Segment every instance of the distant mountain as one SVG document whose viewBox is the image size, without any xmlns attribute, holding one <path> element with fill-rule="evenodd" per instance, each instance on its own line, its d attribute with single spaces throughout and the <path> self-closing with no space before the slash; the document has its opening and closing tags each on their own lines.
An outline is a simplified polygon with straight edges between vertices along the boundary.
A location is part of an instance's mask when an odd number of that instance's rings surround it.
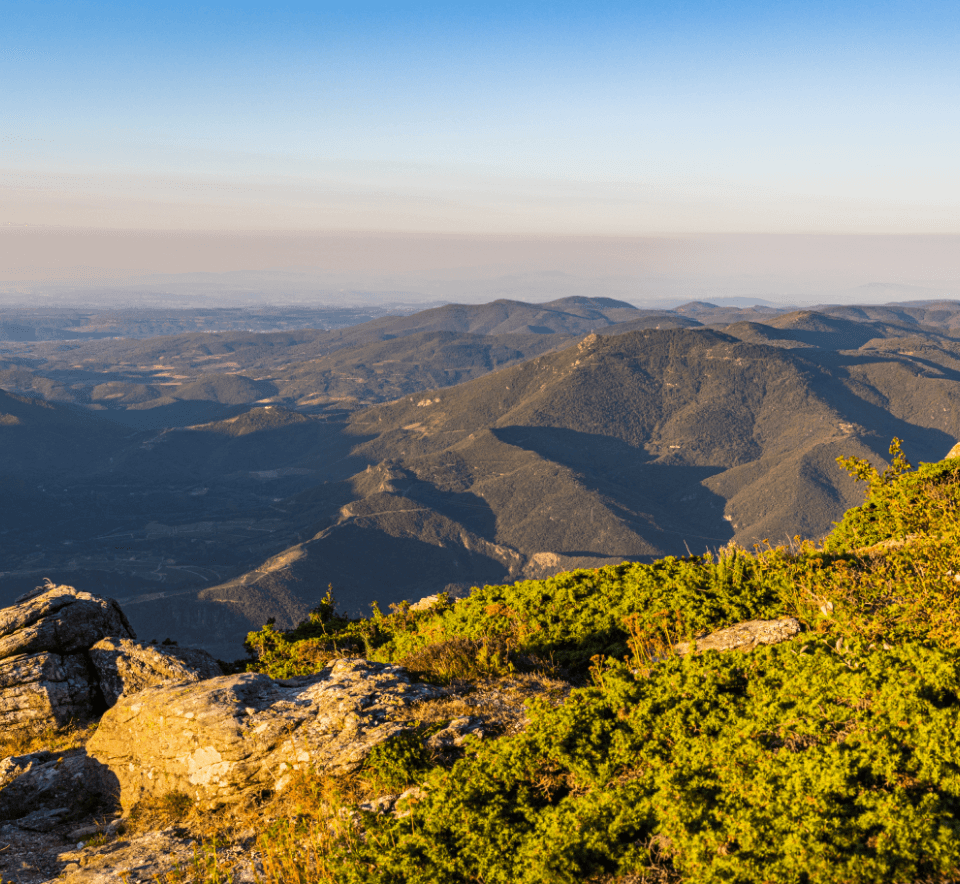
<svg viewBox="0 0 960 884">
<path fill-rule="evenodd" d="M 483 305 L 447 305 L 406 316 L 387 316 L 336 330 L 310 329 L 257 333 L 242 331 L 182 334 L 146 339 L 101 339 L 63 344 L 36 344 L 32 350 L 17 350 L 30 357 L 0 373 L 12 389 L 80 403 L 96 403 L 108 409 L 165 409 L 159 415 L 112 415 L 133 426 L 161 428 L 165 421 L 181 423 L 215 419 L 226 414 L 211 408 L 172 406 L 187 399 L 223 405 L 252 404 L 275 395 L 271 383 L 284 389 L 273 401 L 284 404 L 368 403 L 387 400 L 414 390 L 454 383 L 563 345 L 572 338 L 619 323 L 634 323 L 630 327 L 696 323 L 662 311 L 644 311 L 610 298 L 569 297 L 541 305 L 502 300 Z"/>
<path fill-rule="evenodd" d="M 5 394 L 0 403 L 0 477 L 5 504 L 0 545 L 0 596 L 9 600 L 47 577 L 117 595 L 145 638 L 175 637 L 235 656 L 243 632 L 271 617 L 289 625 L 315 605 L 330 583 L 346 610 L 490 582 L 545 576 L 569 568 L 761 541 L 822 534 L 861 494 L 834 459 L 852 453 L 881 463 L 893 435 L 904 439 L 911 458 L 939 459 L 960 433 L 960 341 L 950 333 L 960 304 L 940 304 L 786 311 L 690 305 L 688 311 L 641 311 L 612 299 L 566 298 L 540 306 L 507 301 L 467 307 L 454 305 L 341 329 L 195 334 L 148 340 L 8 346 L 0 378 L 62 402 Z M 738 320 L 719 329 L 706 323 L 730 314 Z"/>
<path fill-rule="evenodd" d="M 859 321 L 877 321 L 919 326 L 954 337 L 960 336 L 960 301 L 922 301 L 886 304 L 880 306 L 862 305 L 827 305 L 815 308 L 818 312 Z"/>
<path fill-rule="evenodd" d="M 427 331 L 450 331 L 491 335 L 514 334 L 583 334 L 597 328 L 639 317 L 644 312 L 625 302 L 607 298 L 570 297 L 551 302 L 536 304 L 507 300 L 499 300 L 480 305 L 451 304 L 419 312 L 406 317 L 387 317 L 367 323 L 355 329 L 355 333 L 370 335 L 378 333 L 395 336 Z"/>
<path fill-rule="evenodd" d="M 308 408 L 333 402 L 341 405 L 364 404 L 386 401 L 426 389 L 450 386 L 570 343 L 572 336 L 536 333 L 491 335 L 446 331 L 422 331 L 394 339 L 339 349 L 326 356 L 302 362 L 274 374 L 277 401 Z"/>
<path fill-rule="evenodd" d="M 901 338 L 925 334 L 933 339 L 942 339 L 942 334 L 932 329 L 923 327 L 912 321 L 906 321 L 890 315 L 882 319 L 866 319 L 856 320 L 842 315 L 805 310 L 783 314 L 766 319 L 763 323 L 755 322 L 737 322 L 726 327 L 725 331 L 742 339 L 785 343 L 792 342 L 799 345 L 830 350 L 857 350 L 875 339 Z"/>
<path fill-rule="evenodd" d="M 591 336 L 575 346 L 463 384 L 357 412 L 343 433 L 356 439 L 352 458 L 369 466 L 339 483 L 320 530 L 246 574 L 200 593 L 197 603 L 217 601 L 254 623 L 268 611 L 305 611 L 331 583 L 346 609 L 485 582 L 499 582 L 617 561 L 715 548 L 733 540 L 742 544 L 822 534 L 862 494 L 834 461 L 843 454 L 881 461 L 892 435 L 907 439 L 910 450 L 932 458 L 953 443 L 960 413 L 960 386 L 940 387 L 914 374 L 910 362 L 878 355 L 851 362 L 846 372 L 832 372 L 792 350 L 746 343 L 707 329 L 648 331 L 608 337 Z M 309 505 L 294 497 L 283 508 Z M 876 406 L 877 395 L 886 396 L 886 408 Z"/>
</svg>

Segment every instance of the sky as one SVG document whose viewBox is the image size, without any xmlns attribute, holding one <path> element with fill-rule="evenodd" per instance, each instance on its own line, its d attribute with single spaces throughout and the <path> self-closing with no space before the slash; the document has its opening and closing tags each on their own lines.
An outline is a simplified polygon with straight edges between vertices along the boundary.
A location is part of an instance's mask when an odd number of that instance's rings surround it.
<svg viewBox="0 0 960 884">
<path fill-rule="evenodd" d="M 162 233 L 260 235 L 262 245 L 283 235 L 435 236 L 435 256 L 444 254 L 443 237 L 619 240 L 734 235 L 940 237 L 960 236 L 960 4 L 953 2 L 593 2 L 375 3 L 123 2 L 0 0 L 4 50 L 0 55 L 0 261 L 0 275 L 41 274 L 70 259 L 21 248 L 9 232 L 36 228 L 137 235 L 161 243 Z M 139 261 L 141 270 L 175 269 L 158 248 Z M 236 260 L 262 253 L 261 265 L 278 260 L 272 246 L 248 244 Z M 122 249 L 103 265 L 123 266 Z"/>
</svg>

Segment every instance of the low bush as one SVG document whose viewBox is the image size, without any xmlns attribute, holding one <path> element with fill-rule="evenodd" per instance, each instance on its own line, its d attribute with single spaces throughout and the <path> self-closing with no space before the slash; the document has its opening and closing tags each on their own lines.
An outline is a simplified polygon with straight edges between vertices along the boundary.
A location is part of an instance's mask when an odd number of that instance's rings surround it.
<svg viewBox="0 0 960 884">
<path fill-rule="evenodd" d="M 341 653 L 401 663 L 430 680 L 485 679 L 524 669 L 562 674 L 580 685 L 562 705 L 534 702 L 522 733 L 466 745 L 465 755 L 448 768 L 432 764 L 416 735 L 378 749 L 363 774 L 367 790 L 396 791 L 417 781 L 423 792 L 406 816 L 364 814 L 334 836 L 319 816 L 301 845 L 313 845 L 286 872 L 346 884 L 438 884 L 552 882 L 785 882 L 807 884 L 960 881 L 960 458 L 912 468 L 894 440 L 891 466 L 881 473 L 864 461 L 849 458 L 841 463 L 867 485 L 865 504 L 849 511 L 822 543 L 664 559 L 475 589 L 468 598 L 420 612 L 403 605 L 358 621 L 334 617 L 331 610 L 291 632 L 263 631 L 252 636 L 252 667 L 273 673 L 308 670 Z M 741 621 L 787 616 L 800 620 L 803 632 L 790 642 L 745 653 L 709 653 L 681 657 L 672 650 L 676 642 Z"/>
</svg>

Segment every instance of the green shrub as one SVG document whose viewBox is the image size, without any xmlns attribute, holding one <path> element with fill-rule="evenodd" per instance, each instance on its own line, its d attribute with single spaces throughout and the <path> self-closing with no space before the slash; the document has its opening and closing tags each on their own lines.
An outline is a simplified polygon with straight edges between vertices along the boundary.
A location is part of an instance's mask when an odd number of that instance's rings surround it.
<svg viewBox="0 0 960 884">
<path fill-rule="evenodd" d="M 335 654 L 360 653 L 388 662 L 401 662 L 433 681 L 494 678 L 521 668 L 559 670 L 583 684 L 559 707 L 540 701 L 529 710 L 531 724 L 520 734 L 471 744 L 451 769 L 433 766 L 419 734 L 411 733 L 375 749 L 361 775 L 378 790 L 397 791 L 417 781 L 424 792 L 407 817 L 366 816 L 361 829 L 326 837 L 305 879 L 361 884 L 429 884 L 651 881 L 837 884 L 960 880 L 960 458 L 912 469 L 894 439 L 891 467 L 881 473 L 861 459 L 841 462 L 867 485 L 864 504 L 849 511 L 822 544 L 806 541 L 795 547 L 635 563 L 474 590 L 468 599 L 420 613 L 404 605 L 366 619 L 316 618 L 285 634 L 269 628 L 253 635 L 254 666 L 272 672 L 304 671 Z M 788 615 L 799 617 L 804 631 L 790 642 L 749 652 L 679 657 L 671 648 L 677 641 L 743 620 Z"/>
<path fill-rule="evenodd" d="M 428 733 L 418 729 L 411 731 L 405 731 L 374 747 L 365 760 L 363 768 L 363 776 L 371 788 L 379 794 L 389 793 L 396 794 L 401 792 L 409 786 L 420 781 L 433 765 L 429 752 L 424 745 L 424 739 Z"/>
<path fill-rule="evenodd" d="M 960 458 L 954 458 L 937 463 L 923 464 L 915 471 L 904 456 L 898 439 L 894 439 L 889 451 L 893 457 L 891 466 L 882 473 L 860 458 L 842 458 L 838 461 L 853 476 L 867 484 L 867 497 L 864 504 L 848 511 L 826 540 L 824 548 L 829 551 L 851 551 L 889 540 L 902 540 L 916 534 L 946 534 L 955 538 L 960 514 Z"/>
<path fill-rule="evenodd" d="M 916 881 L 954 873 L 960 866 L 960 744 L 955 723 L 960 709 L 960 671 L 956 654 L 910 645 L 893 650 L 853 646 L 837 651 L 820 641 L 802 651 L 792 644 L 757 651 L 748 656 L 711 654 L 665 661 L 646 678 L 635 678 L 623 663 L 612 664 L 603 675 L 603 687 L 580 689 L 560 708 L 541 707 L 526 733 L 477 747 L 449 772 L 435 771 L 427 781 L 426 796 L 409 818 L 372 820 L 367 835 L 370 854 L 344 862 L 341 880 L 395 882 L 579 882 L 597 875 L 639 873 L 663 864 L 689 882 L 845 882 Z M 375 877 L 363 871 L 377 854 Z"/>
<path fill-rule="evenodd" d="M 785 554 L 777 550 L 755 557 L 734 549 L 716 557 L 665 558 L 651 564 L 628 563 L 596 570 L 577 570 L 546 579 L 474 589 L 469 598 L 426 612 L 414 612 L 399 606 L 391 615 L 334 623 L 339 629 L 322 631 L 323 640 L 316 638 L 316 625 L 308 621 L 287 634 L 268 626 L 247 638 L 256 659 L 252 667 L 279 678 L 319 670 L 338 654 L 359 654 L 384 662 L 401 662 L 436 680 L 501 674 L 517 669 L 563 670 L 574 676 L 585 676 L 594 655 L 622 657 L 628 653 L 628 639 L 638 630 L 659 630 L 666 611 L 678 626 L 678 637 L 689 637 L 746 619 L 777 616 L 789 608 L 790 584 L 775 560 Z M 475 653 L 473 666 L 462 658 Z"/>
</svg>

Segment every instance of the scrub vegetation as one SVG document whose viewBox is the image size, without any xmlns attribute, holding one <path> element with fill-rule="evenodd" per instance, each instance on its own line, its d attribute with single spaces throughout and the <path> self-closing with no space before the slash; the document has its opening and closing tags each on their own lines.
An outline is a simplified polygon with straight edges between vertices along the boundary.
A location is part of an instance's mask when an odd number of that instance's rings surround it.
<svg viewBox="0 0 960 884">
<path fill-rule="evenodd" d="M 289 812 L 276 816 L 257 838 L 265 882 L 503 882 L 803 882 L 948 881 L 960 879 L 960 548 L 960 457 L 912 469 L 895 439 L 890 467 L 881 473 L 857 457 L 841 464 L 866 485 L 866 501 L 848 512 L 822 544 L 807 542 L 617 566 L 474 590 L 468 598 L 418 612 L 405 605 L 359 620 L 337 617 L 331 596 L 298 628 L 283 633 L 270 626 L 250 635 L 251 668 L 281 677 L 315 671 L 337 655 L 360 655 L 405 665 L 425 681 L 482 683 L 523 672 L 548 674 L 577 684 L 564 702 L 532 700 L 526 729 L 494 739 L 468 738 L 456 757 L 431 755 L 416 738 L 383 745 L 351 779 L 307 775 L 284 799 Z M 675 643 L 744 620 L 796 616 L 804 630 L 788 642 L 743 653 L 676 654 Z M 230 870 L 206 858 L 179 880 L 227 881 Z M 368 811 L 370 796 L 407 792 L 391 813 Z"/>
</svg>

